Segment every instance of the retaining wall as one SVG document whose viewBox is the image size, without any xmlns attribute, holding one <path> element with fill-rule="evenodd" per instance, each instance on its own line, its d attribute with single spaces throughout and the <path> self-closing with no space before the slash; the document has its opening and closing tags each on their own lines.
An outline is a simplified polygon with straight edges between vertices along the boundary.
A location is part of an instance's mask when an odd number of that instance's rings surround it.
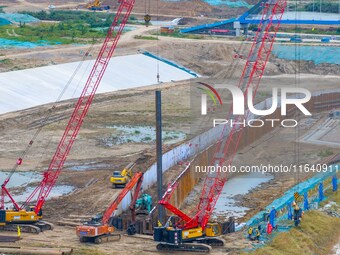
<svg viewBox="0 0 340 255">
<path fill-rule="evenodd" d="M 220 138 L 224 126 L 220 125 L 207 131 L 185 143 L 163 154 L 163 173 L 179 163 L 195 156 L 195 157 L 190 163 L 190 167 L 186 168 L 182 176 L 179 180 L 179 184 L 170 201 L 177 207 L 180 207 L 185 198 L 198 182 L 200 178 L 199 174 L 195 173 L 195 166 L 198 165 L 202 166 L 207 165 L 211 162 L 213 154 L 216 150 L 217 142 Z M 335 89 L 331 90 L 314 92 L 310 101 L 303 105 L 310 111 L 315 113 L 320 111 L 329 110 L 340 106 L 340 89 Z M 271 122 L 264 122 L 264 126 L 260 128 L 255 128 L 245 127 L 238 148 L 240 150 L 260 138 L 274 129 Z M 142 186 L 145 191 L 157 182 L 156 162 L 144 173 L 144 180 Z M 131 196 L 127 195 L 123 200 L 118 209 L 117 214 L 128 209 L 131 201 Z M 255 105 L 255 109 L 269 109 L 273 99 L 269 98 Z M 281 120 L 286 118 L 280 115 L 281 108 L 278 108 L 273 114 L 266 116 L 266 119 L 277 119 Z M 287 118 L 292 117 L 300 110 L 295 107 L 288 104 L 287 109 Z M 248 119 L 259 118 L 250 113 Z M 225 135 L 229 134 L 227 129 Z"/>
</svg>

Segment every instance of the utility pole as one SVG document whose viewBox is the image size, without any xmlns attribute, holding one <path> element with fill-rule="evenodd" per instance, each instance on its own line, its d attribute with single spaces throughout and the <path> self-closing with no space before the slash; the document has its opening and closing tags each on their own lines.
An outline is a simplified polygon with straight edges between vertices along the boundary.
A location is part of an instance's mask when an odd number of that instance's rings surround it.
<svg viewBox="0 0 340 255">
<path fill-rule="evenodd" d="M 159 202 L 162 198 L 163 194 L 162 185 L 163 187 L 162 174 L 162 121 L 161 100 L 161 90 L 156 90 L 155 92 L 156 108 L 156 140 L 157 162 L 157 187 L 158 200 Z M 164 209 L 162 205 L 158 204 L 158 219 L 161 224 L 164 224 Z"/>
</svg>

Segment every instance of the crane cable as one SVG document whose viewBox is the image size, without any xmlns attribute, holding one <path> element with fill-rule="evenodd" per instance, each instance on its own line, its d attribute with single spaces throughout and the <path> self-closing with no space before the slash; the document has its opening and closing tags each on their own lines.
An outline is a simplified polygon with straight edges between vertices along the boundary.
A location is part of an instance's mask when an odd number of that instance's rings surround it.
<svg viewBox="0 0 340 255">
<path fill-rule="evenodd" d="M 144 13 L 145 13 L 144 17 L 145 25 L 148 26 L 151 20 L 150 9 L 150 0 L 145 0 L 145 8 Z"/>
<path fill-rule="evenodd" d="M 158 58 L 157 63 L 157 82 L 159 86 L 160 83 L 160 75 L 159 54 L 160 50 L 159 49 L 159 38 L 160 28 L 158 20 L 159 22 L 159 0 L 157 0 L 156 3 L 156 11 L 157 15 L 156 20 L 158 24 L 157 31 L 157 54 Z M 160 85 L 159 88 L 160 90 Z"/>
<path fill-rule="evenodd" d="M 299 140 L 300 128 L 298 124 L 296 128 L 295 126 L 295 139 L 294 143 L 295 159 L 295 163 L 298 167 L 297 169 L 297 173 L 295 177 L 296 178 L 295 180 L 297 192 L 298 192 L 298 188 L 300 181 L 300 174 L 301 168 L 299 167 L 300 159 L 299 150 L 300 152 L 300 145 Z M 294 49 L 295 67 L 294 78 L 295 82 L 295 86 L 296 88 L 300 87 L 300 60 L 301 55 L 300 54 L 299 45 L 297 44 L 297 40 L 295 40 L 294 45 Z M 295 19 L 297 22 L 298 15 L 297 13 L 298 1 L 295 4 Z M 298 31 L 298 24 L 296 21 L 295 26 L 295 38 Z M 296 116 L 300 121 L 301 117 L 300 112 L 298 111 Z"/>
<path fill-rule="evenodd" d="M 10 173 L 6 179 L 7 182 L 12 176 L 17 169 L 22 163 L 24 158 L 32 146 L 35 140 L 49 120 L 52 114 L 56 108 L 56 105 L 61 99 L 67 90 L 86 59 L 90 54 L 93 48 L 94 44 L 94 42 L 93 42 L 88 49 L 81 60 L 70 78 L 59 95 L 51 108 L 46 111 L 40 126 L 39 126 L 24 150 L 20 155 L 13 167 Z"/>
</svg>

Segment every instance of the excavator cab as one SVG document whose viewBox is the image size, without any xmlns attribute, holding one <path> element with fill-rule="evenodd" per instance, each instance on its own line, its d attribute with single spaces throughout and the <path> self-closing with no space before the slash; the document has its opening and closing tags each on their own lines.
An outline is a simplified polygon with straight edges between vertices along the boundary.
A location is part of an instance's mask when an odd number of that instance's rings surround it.
<svg viewBox="0 0 340 255">
<path fill-rule="evenodd" d="M 142 194 L 141 198 L 137 199 L 136 204 L 137 214 L 149 214 L 152 208 L 152 197 L 150 195 L 146 194 Z"/>
<path fill-rule="evenodd" d="M 91 218 L 92 219 L 84 224 L 87 225 L 97 225 L 101 224 L 101 219 L 102 221 L 103 215 L 101 214 L 96 214 L 95 216 Z"/>
<path fill-rule="evenodd" d="M 110 181 L 112 184 L 113 188 L 124 188 L 127 183 L 129 182 L 130 178 L 132 178 L 132 169 L 135 165 L 135 163 L 129 163 L 121 172 L 117 171 L 114 171 L 110 179 Z"/>
</svg>

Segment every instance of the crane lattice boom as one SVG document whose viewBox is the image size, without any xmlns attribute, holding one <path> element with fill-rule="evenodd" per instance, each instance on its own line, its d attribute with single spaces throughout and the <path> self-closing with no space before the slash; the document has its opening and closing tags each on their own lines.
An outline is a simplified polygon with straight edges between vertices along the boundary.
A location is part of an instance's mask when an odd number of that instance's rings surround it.
<svg viewBox="0 0 340 255">
<path fill-rule="evenodd" d="M 247 91 L 251 88 L 253 92 L 253 100 L 255 96 L 262 77 L 273 46 L 274 41 L 287 3 L 286 0 L 269 0 L 263 3 L 263 7 L 262 18 L 255 36 L 253 40 L 252 46 L 241 76 L 238 87 L 242 89 L 245 98 Z M 190 217 L 169 203 L 169 199 L 173 192 L 172 188 L 178 187 L 174 183 L 170 186 L 160 203 L 172 212 L 181 218 L 183 222 L 182 228 L 187 229 L 194 228 L 200 225 L 204 230 L 208 222 L 213 211 L 218 198 L 222 191 L 224 184 L 227 179 L 227 174 L 223 172 L 209 172 L 205 180 L 198 207 L 194 216 Z M 235 116 L 235 121 L 233 121 L 233 125 L 230 129 L 225 125 L 220 137 L 211 163 L 215 166 L 231 165 L 237 151 L 239 143 L 243 133 L 244 129 L 239 123 L 247 119 L 249 111 L 243 116 Z M 273 23 L 273 19 L 278 22 Z"/>
<path fill-rule="evenodd" d="M 34 209 L 35 213 L 38 214 L 49 194 L 56 182 L 79 131 L 91 104 L 95 94 L 111 58 L 131 12 L 135 2 L 135 0 L 120 0 L 116 15 L 109 29 L 106 37 L 90 74 L 67 125 L 65 130 L 47 170 L 43 174 L 43 179 L 33 192 L 29 196 L 24 204 L 18 209 L 22 209 L 38 194 L 36 205 Z M 6 192 L 15 206 L 16 203 L 12 197 L 11 197 L 6 188 L 2 187 Z"/>
</svg>

